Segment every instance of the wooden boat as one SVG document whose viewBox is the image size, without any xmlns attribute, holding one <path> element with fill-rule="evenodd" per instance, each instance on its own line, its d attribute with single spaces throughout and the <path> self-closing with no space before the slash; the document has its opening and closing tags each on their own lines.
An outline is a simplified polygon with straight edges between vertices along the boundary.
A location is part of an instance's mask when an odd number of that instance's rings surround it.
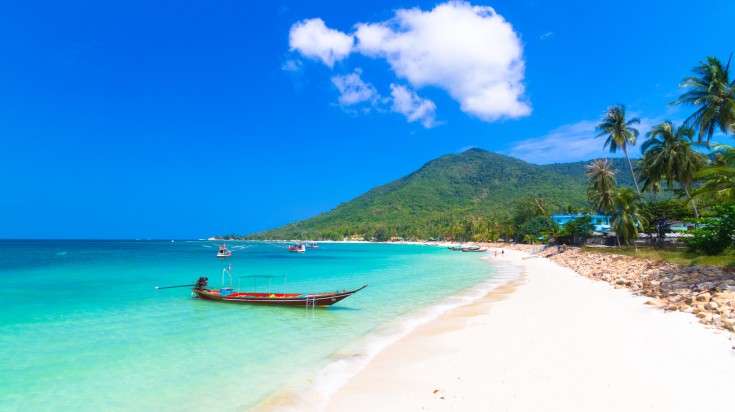
<svg viewBox="0 0 735 412">
<path fill-rule="evenodd" d="M 476 246 L 470 246 L 468 247 L 464 247 L 460 250 L 463 252 L 486 252 L 488 248 Z"/>
<path fill-rule="evenodd" d="M 450 250 L 456 251 L 460 251 L 464 248 L 463 247 L 462 245 L 454 245 L 456 246 L 451 246 L 447 248 Z"/>
<path fill-rule="evenodd" d="M 306 244 L 305 242 L 305 247 L 308 248 L 319 248 L 319 245 L 315 242 L 307 242 Z"/>
<path fill-rule="evenodd" d="M 308 293 L 282 293 L 270 292 L 266 293 L 260 292 L 242 292 L 233 290 L 232 286 L 218 289 L 207 289 L 208 278 L 204 277 L 200 277 L 194 286 L 193 292 L 197 297 L 202 299 L 230 303 L 234 303 L 279 306 L 316 307 L 328 307 L 338 302 L 367 287 L 366 285 L 354 290 L 345 290 L 332 292 L 316 293 L 312 294 Z M 243 276 L 238 279 L 248 278 L 253 280 L 264 279 L 283 278 L 285 283 L 285 276 Z"/>
<path fill-rule="evenodd" d="M 230 257 L 232 253 L 229 249 L 228 251 L 226 244 L 223 244 L 218 246 L 218 252 L 216 256 L 219 258 L 223 258 Z"/>
<path fill-rule="evenodd" d="M 299 253 L 304 253 L 306 252 L 306 248 L 304 244 L 302 243 L 298 243 L 295 245 L 289 245 L 288 249 L 290 252 Z"/>
</svg>

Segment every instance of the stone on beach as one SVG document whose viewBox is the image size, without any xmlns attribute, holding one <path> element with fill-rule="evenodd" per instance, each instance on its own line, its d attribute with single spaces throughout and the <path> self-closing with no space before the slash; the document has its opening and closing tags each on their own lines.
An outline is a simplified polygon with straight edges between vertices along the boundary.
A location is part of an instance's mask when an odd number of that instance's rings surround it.
<svg viewBox="0 0 735 412">
<path fill-rule="evenodd" d="M 700 322 L 724 330 L 735 331 L 735 325 L 727 320 L 735 310 L 735 272 L 730 268 L 711 267 L 698 265 L 685 267 L 672 263 L 655 261 L 619 255 L 611 255 L 599 253 L 585 253 L 580 248 L 568 247 L 565 252 L 559 253 L 553 248 L 538 252 L 539 256 L 548 258 L 561 266 L 566 267 L 585 277 L 610 283 L 613 287 L 630 289 L 633 294 L 646 296 L 656 299 L 648 302 L 667 311 L 678 311 L 695 314 Z M 536 245 L 501 244 L 487 244 L 491 247 L 501 247 L 528 252 L 538 249 Z M 694 305 L 698 302 L 706 303 L 700 306 Z"/>
</svg>

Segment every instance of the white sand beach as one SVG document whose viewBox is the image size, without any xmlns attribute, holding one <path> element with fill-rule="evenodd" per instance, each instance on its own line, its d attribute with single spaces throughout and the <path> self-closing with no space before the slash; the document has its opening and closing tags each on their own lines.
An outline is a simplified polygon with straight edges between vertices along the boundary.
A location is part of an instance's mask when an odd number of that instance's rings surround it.
<svg viewBox="0 0 735 412">
<path fill-rule="evenodd" d="M 666 312 L 644 304 L 647 298 L 634 296 L 624 289 L 615 289 L 606 283 L 592 281 L 543 258 L 526 258 L 527 253 L 505 250 L 504 256 L 491 259 L 521 266 L 524 273 L 520 279 L 497 289 L 478 302 L 455 309 L 418 328 L 380 353 L 360 372 L 335 393 L 326 407 L 328 411 L 610 411 L 686 411 L 731 410 L 734 404 L 732 389 L 735 382 L 735 352 L 729 333 L 704 327 L 693 315 L 679 312 Z"/>
</svg>

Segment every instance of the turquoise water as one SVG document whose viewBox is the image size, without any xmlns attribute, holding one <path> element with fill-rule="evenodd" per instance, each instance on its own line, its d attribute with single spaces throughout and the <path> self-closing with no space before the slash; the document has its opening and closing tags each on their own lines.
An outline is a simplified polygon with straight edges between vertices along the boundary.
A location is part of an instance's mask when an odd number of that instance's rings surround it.
<svg viewBox="0 0 735 412">
<path fill-rule="evenodd" d="M 458 253 L 431 246 L 324 243 L 304 254 L 288 253 L 284 244 L 252 242 L 230 242 L 234 254 L 229 259 L 216 259 L 216 242 L 98 241 L 0 241 L 0 279 L 3 298 L 0 320 L 0 410 L 91 410 L 245 410 L 285 389 L 297 391 L 303 386 L 313 385 L 315 376 L 349 357 L 351 352 L 371 350 L 400 331 L 396 319 L 408 320 L 492 278 L 493 267 L 477 253 Z M 310 293 L 356 288 L 368 283 L 370 287 L 328 309 L 261 307 L 223 304 L 192 299 L 188 288 L 156 291 L 155 286 L 188 284 L 205 275 L 213 286 L 220 286 L 223 267 L 231 264 L 236 288 L 238 275 L 287 275 L 287 292 Z M 332 379 L 348 378 L 350 374 L 336 373 Z M 243 290 L 252 289 L 251 284 L 241 285 Z M 281 282 L 272 290 L 283 291 Z"/>
</svg>

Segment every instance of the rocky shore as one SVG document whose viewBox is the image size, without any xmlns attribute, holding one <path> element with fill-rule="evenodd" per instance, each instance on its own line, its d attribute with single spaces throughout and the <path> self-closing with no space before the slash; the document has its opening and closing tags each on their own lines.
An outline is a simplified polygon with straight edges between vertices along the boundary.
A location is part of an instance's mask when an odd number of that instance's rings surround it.
<svg viewBox="0 0 735 412">
<path fill-rule="evenodd" d="M 633 294 L 647 296 L 651 298 L 647 303 L 658 307 L 666 311 L 679 311 L 693 314 L 703 324 L 735 333 L 735 269 L 717 267 L 695 266 L 684 267 L 673 263 L 661 262 L 618 255 L 587 253 L 578 248 L 567 247 L 559 250 L 555 247 L 543 248 L 537 245 L 528 245 L 487 243 L 482 245 L 487 247 L 511 249 L 533 253 L 537 256 L 547 258 L 588 278 L 607 282 L 616 288 L 628 288 Z"/>
</svg>

